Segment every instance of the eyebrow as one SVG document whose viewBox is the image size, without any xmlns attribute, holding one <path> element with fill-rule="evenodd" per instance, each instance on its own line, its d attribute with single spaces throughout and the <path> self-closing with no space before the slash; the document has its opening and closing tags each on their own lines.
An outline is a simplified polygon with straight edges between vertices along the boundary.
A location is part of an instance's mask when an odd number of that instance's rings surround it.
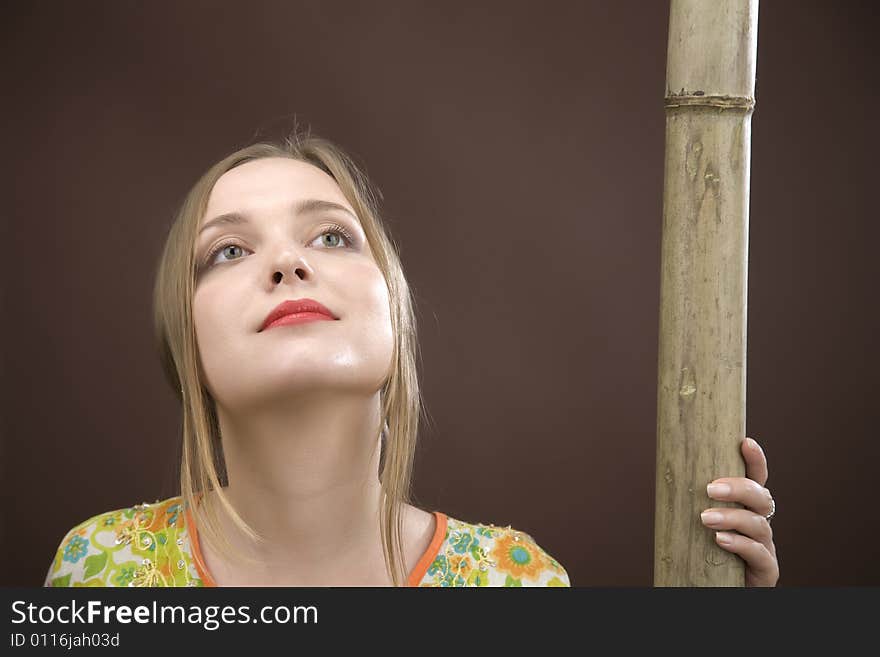
<svg viewBox="0 0 880 657">
<path fill-rule="evenodd" d="M 343 211 L 357 222 L 357 217 L 346 207 L 337 203 L 329 201 L 317 199 L 303 199 L 295 204 L 293 208 L 294 215 L 298 215 L 322 211 L 333 210 Z M 236 225 L 249 223 L 248 218 L 243 214 L 236 212 L 231 212 L 220 215 L 206 222 L 199 231 L 199 237 L 207 230 L 222 225 Z"/>
</svg>

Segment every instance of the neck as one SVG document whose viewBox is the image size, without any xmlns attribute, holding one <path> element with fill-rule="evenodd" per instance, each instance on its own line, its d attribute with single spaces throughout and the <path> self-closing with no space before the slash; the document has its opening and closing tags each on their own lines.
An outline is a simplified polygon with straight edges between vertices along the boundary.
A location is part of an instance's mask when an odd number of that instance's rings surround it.
<svg viewBox="0 0 880 657">
<path fill-rule="evenodd" d="M 223 520 L 229 539 L 264 561 L 266 576 L 279 572 L 308 574 L 345 564 L 363 563 L 365 554 L 375 555 L 377 545 L 381 553 L 379 518 L 382 493 L 378 478 L 379 442 L 381 419 L 379 395 L 340 394 L 336 391 L 311 394 L 308 398 L 301 397 L 271 408 L 249 409 L 246 414 L 217 406 L 228 481 L 225 491 L 236 510 L 266 541 L 253 545 L 229 522 Z"/>
</svg>

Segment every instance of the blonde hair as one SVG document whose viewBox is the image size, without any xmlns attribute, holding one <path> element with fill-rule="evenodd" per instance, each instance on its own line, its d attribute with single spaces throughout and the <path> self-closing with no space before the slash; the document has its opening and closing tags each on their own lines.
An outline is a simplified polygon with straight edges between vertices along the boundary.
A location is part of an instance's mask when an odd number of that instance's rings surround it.
<svg viewBox="0 0 880 657">
<path fill-rule="evenodd" d="M 228 171 L 254 159 L 282 157 L 310 163 L 331 176 L 355 210 L 389 290 L 394 346 L 390 373 L 381 390 L 381 408 L 384 425 L 379 468 L 383 501 L 380 515 L 383 555 L 394 586 L 407 584 L 402 545 L 402 505 L 410 502 L 413 459 L 422 404 L 417 373 L 416 319 L 412 297 L 395 243 L 386 231 L 379 214 L 376 192 L 364 173 L 343 150 L 326 139 L 295 130 L 281 142 L 264 141 L 241 148 L 214 164 L 189 190 L 169 230 L 157 267 L 154 291 L 154 331 L 165 375 L 182 404 L 182 449 L 180 465 L 181 494 L 185 508 L 198 515 L 198 530 L 226 556 L 250 562 L 256 561 L 234 548 L 222 532 L 218 514 L 211 504 L 195 505 L 196 496 L 213 489 L 219 502 L 237 527 L 253 541 L 265 540 L 238 515 L 221 487 L 221 470 L 225 470 L 215 403 L 204 385 L 193 322 L 192 305 L 196 267 L 194 245 L 210 194 L 217 180 Z"/>
</svg>

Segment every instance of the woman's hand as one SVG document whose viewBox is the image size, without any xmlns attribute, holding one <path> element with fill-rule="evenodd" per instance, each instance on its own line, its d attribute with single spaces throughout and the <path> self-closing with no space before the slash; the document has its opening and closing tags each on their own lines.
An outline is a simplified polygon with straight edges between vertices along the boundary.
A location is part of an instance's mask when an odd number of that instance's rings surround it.
<svg viewBox="0 0 880 657">
<path fill-rule="evenodd" d="M 770 491 L 764 487 L 768 477 L 767 461 L 763 451 L 753 439 L 747 438 L 740 444 L 746 465 L 746 477 L 718 478 L 707 486 L 707 493 L 712 499 L 741 503 L 745 508 L 708 508 L 700 516 L 707 527 L 718 530 L 736 530 L 732 532 L 716 531 L 716 543 L 721 547 L 740 556 L 746 563 L 746 587 L 775 586 L 779 577 L 778 562 L 770 524 L 766 516 L 776 510 Z"/>
</svg>

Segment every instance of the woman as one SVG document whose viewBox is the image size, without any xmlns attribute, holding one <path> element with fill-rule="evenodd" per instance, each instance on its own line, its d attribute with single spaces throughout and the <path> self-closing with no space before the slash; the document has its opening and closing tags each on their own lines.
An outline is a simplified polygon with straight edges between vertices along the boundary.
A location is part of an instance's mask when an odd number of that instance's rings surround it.
<svg viewBox="0 0 880 657">
<path fill-rule="evenodd" d="M 180 496 L 101 514 L 76 525 L 62 540 L 46 578 L 46 586 L 570 586 L 567 571 L 527 534 L 509 527 L 470 523 L 409 504 L 412 464 L 421 404 L 416 365 L 416 322 L 410 293 L 396 248 L 381 223 L 374 193 L 365 175 L 341 149 L 318 136 L 295 134 L 282 144 L 257 144 L 239 150 L 213 166 L 190 191 L 170 231 L 158 267 L 154 299 L 156 335 L 167 377 L 184 406 Z"/>
</svg>

